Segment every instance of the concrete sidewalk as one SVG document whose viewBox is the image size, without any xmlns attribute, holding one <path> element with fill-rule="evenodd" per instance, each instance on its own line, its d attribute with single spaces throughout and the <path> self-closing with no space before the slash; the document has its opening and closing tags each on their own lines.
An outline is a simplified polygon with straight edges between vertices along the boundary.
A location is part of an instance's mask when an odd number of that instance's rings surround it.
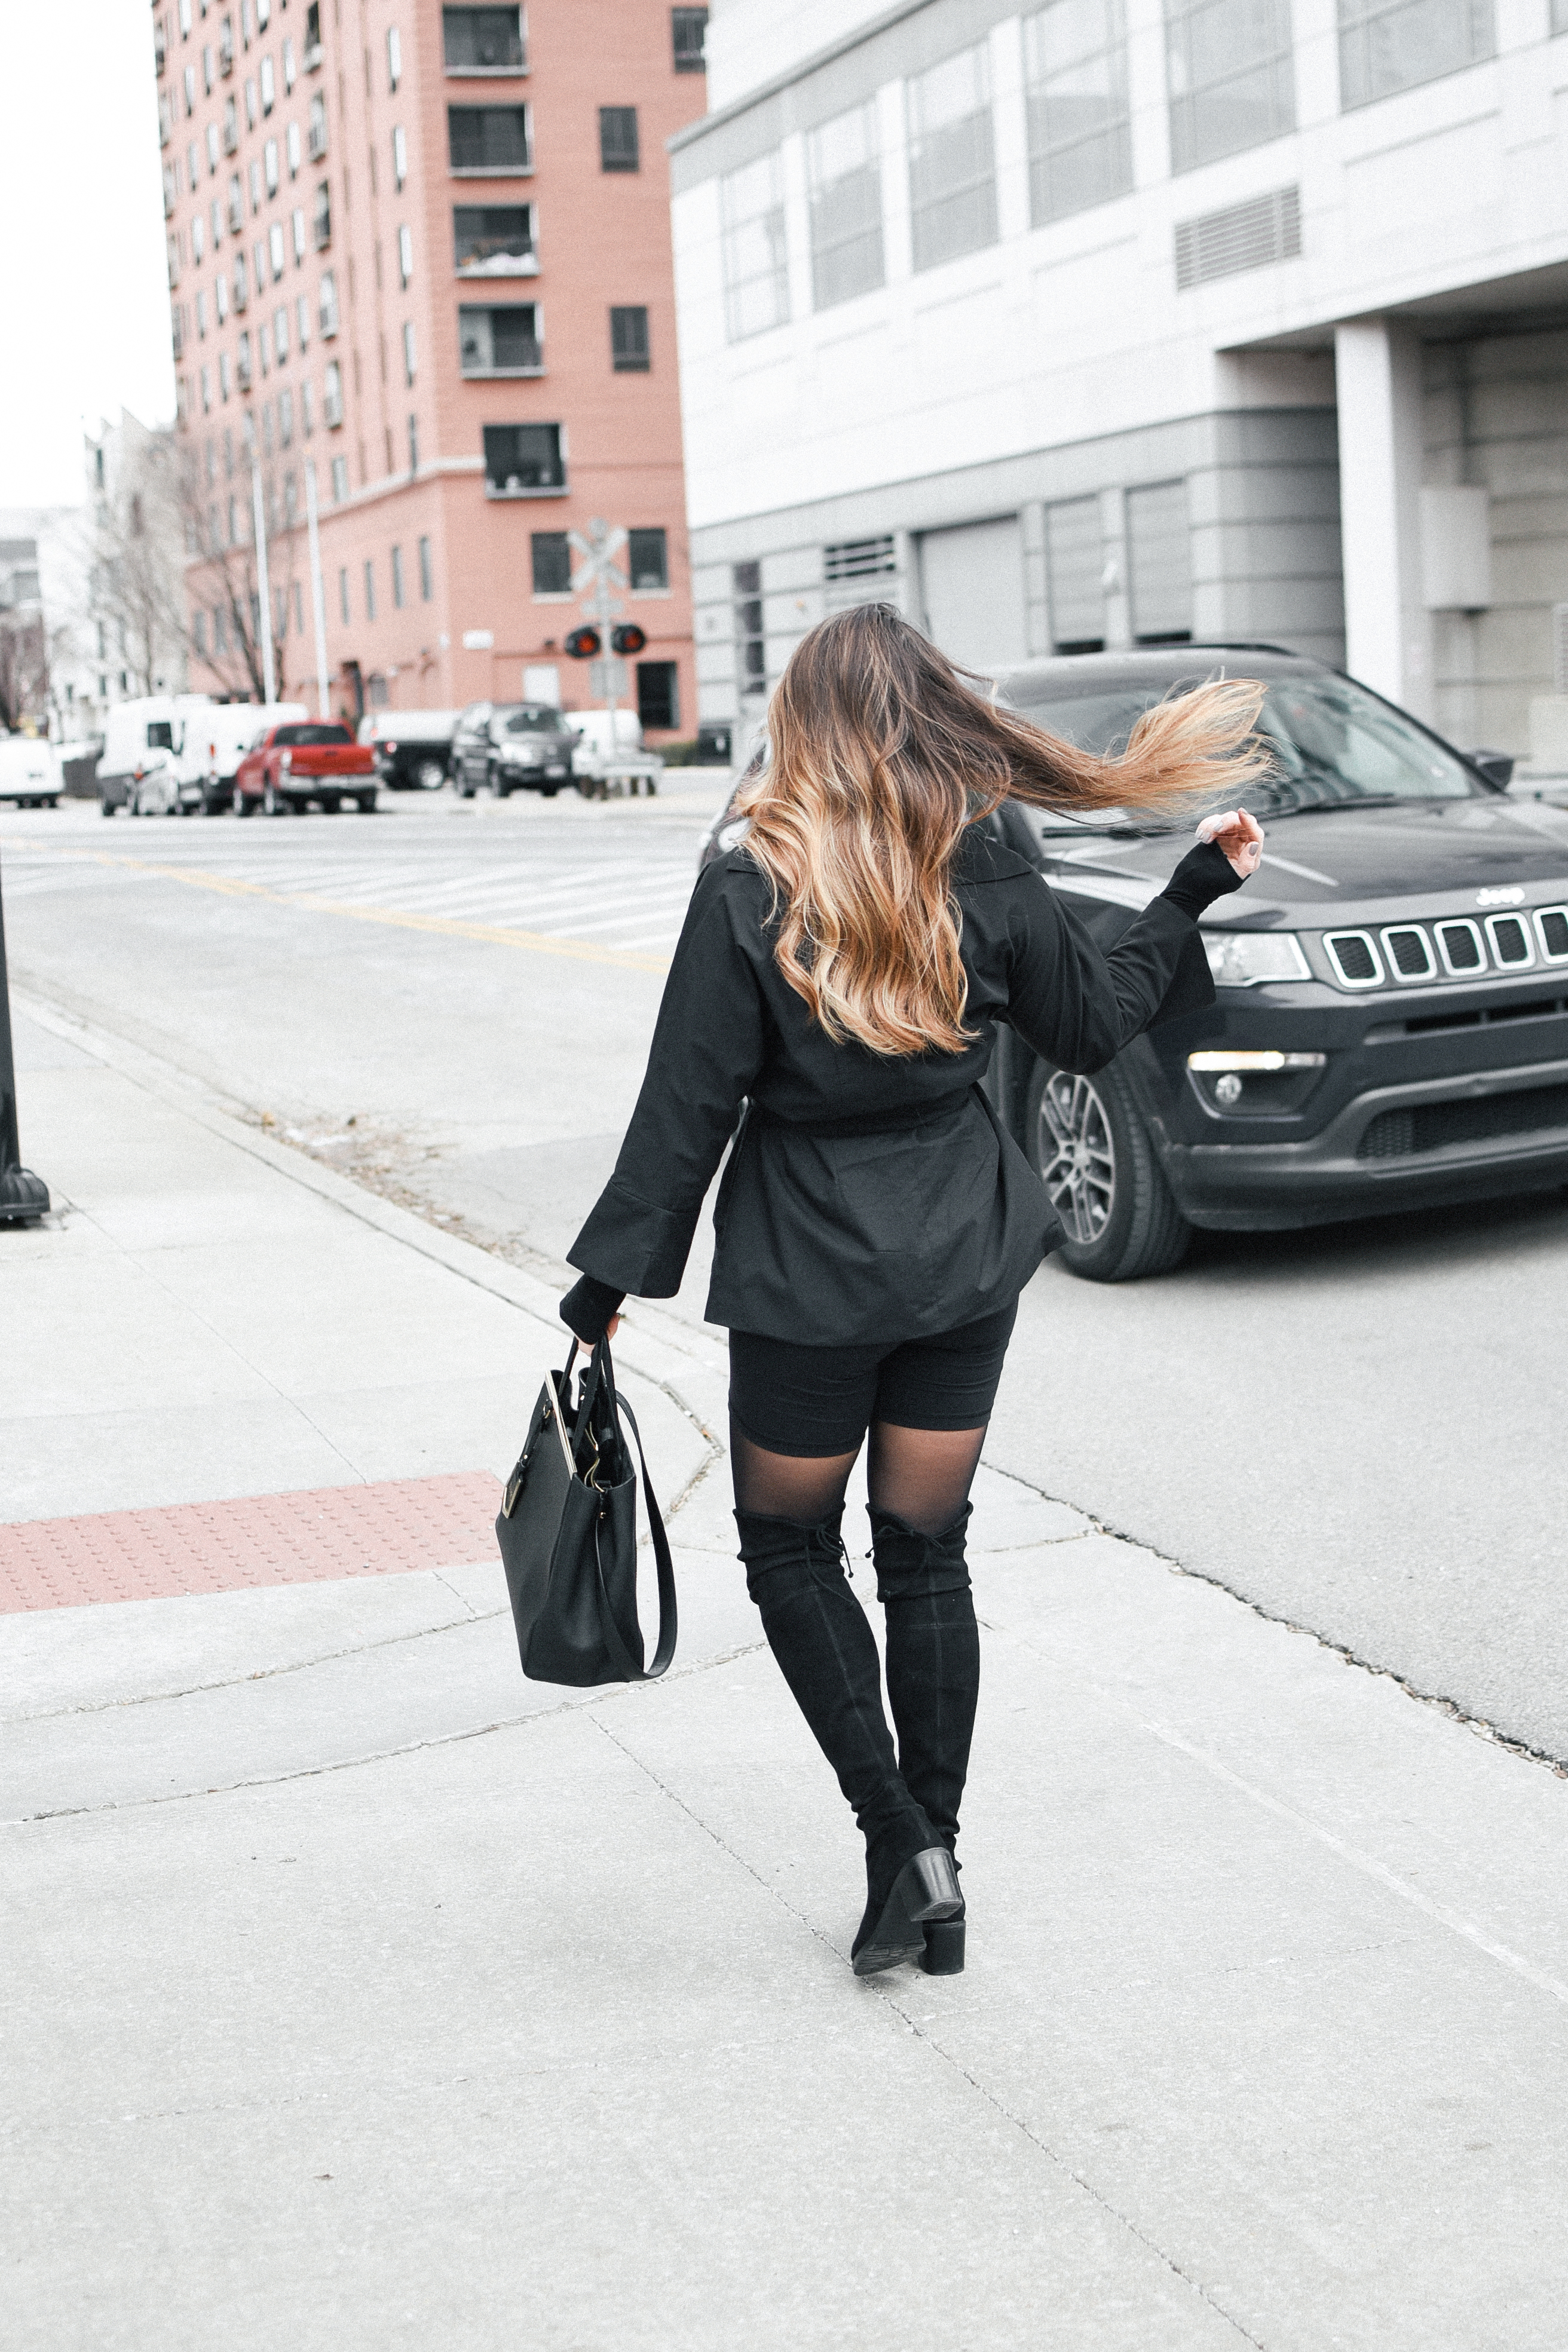
<svg viewBox="0 0 1568 2352">
<path fill-rule="evenodd" d="M 409 1569 L 4 1616 L 7 2347 L 374 2352 L 403 2345 L 584 2352 L 942 2347 L 1163 2352 L 1251 2343 L 1275 2352 L 1558 2352 L 1568 2300 L 1568 1783 L 1095 1525 L 1019 1479 L 982 1472 L 975 1525 L 985 1683 L 965 1837 L 972 1964 L 962 1979 L 850 1976 L 860 1872 L 842 1803 L 764 1649 L 730 1549 L 720 1345 L 667 1310 L 637 1309 L 618 1355 L 672 1513 L 683 1612 L 678 1666 L 657 1688 L 577 1695 L 524 1683 L 489 1545 Z M 113 1510 L 247 1512 L 276 1494 L 500 1474 L 557 1334 L 553 1287 L 442 1234 L 247 1128 L 138 1052 L 42 1012 L 19 1026 L 25 1145 L 63 1206 L 48 1231 L 0 1236 L 5 1357 L 3 1517 L 29 1523 Z"/>
</svg>

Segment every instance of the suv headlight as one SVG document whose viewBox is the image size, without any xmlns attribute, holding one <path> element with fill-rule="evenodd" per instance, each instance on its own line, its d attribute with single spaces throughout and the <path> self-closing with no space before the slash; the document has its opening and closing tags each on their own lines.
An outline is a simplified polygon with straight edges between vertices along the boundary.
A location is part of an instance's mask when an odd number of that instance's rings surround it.
<svg viewBox="0 0 1568 2352">
<path fill-rule="evenodd" d="M 1288 933 L 1206 930 L 1202 934 L 1211 974 L 1217 986 L 1243 986 L 1309 979 L 1311 973 L 1296 935 Z"/>
</svg>

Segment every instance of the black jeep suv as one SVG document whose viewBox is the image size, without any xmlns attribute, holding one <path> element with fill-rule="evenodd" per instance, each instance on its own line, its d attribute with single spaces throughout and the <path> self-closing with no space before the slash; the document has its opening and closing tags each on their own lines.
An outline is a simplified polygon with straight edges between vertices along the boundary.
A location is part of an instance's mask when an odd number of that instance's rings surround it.
<svg viewBox="0 0 1568 2352">
<path fill-rule="evenodd" d="M 1151 703 L 1218 674 L 1257 677 L 1268 688 L 1260 723 L 1277 755 L 1274 780 L 1242 795 L 1267 829 L 1260 872 L 1202 919 L 1217 1003 L 1146 1034 L 1091 1079 L 1047 1068 L 1014 1033 L 1003 1031 L 986 1089 L 1042 1174 L 1070 1234 L 1061 1255 L 1079 1275 L 1110 1281 L 1163 1271 L 1179 1262 L 1194 1227 L 1277 1230 L 1568 1181 L 1568 812 L 1508 797 L 1506 757 L 1459 753 L 1410 717 L 1335 670 L 1279 650 L 1186 646 L 1043 660 L 999 677 L 999 696 L 1051 731 L 1097 750 L 1117 750 Z M 1107 945 L 1165 882 L 1192 831 L 1102 815 L 1089 823 L 1005 803 L 992 821 Z M 713 845 L 731 846 L 737 828 L 721 821 Z"/>
</svg>

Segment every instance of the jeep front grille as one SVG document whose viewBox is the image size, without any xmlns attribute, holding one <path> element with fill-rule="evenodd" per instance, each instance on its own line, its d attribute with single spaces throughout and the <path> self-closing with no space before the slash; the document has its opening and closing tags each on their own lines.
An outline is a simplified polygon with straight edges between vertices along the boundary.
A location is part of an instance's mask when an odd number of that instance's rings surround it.
<svg viewBox="0 0 1568 2352">
<path fill-rule="evenodd" d="M 1386 1160 L 1440 1150 L 1456 1145 L 1568 1127 L 1568 1085 L 1558 1084 L 1479 1097 L 1426 1103 L 1379 1113 L 1368 1125 L 1358 1144 L 1359 1159 Z"/>
</svg>

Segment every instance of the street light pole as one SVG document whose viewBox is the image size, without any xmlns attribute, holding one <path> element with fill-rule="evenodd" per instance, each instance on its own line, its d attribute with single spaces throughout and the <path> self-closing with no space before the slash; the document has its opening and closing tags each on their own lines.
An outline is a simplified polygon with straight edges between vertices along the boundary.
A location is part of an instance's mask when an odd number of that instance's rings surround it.
<svg viewBox="0 0 1568 2352">
<path fill-rule="evenodd" d="M 309 546 L 318 689 L 319 714 L 323 720 L 331 717 L 329 680 L 327 671 L 324 588 L 321 560 L 315 462 L 308 461 L 305 470 Z"/>
<path fill-rule="evenodd" d="M 276 701 L 276 688 L 267 541 L 261 483 L 259 470 L 253 460 L 253 502 L 255 541 L 257 550 L 260 614 L 259 632 L 263 659 L 264 701 L 269 707 Z"/>
<path fill-rule="evenodd" d="M 0 1224 L 34 1220 L 48 1213 L 51 1202 L 44 1181 L 20 1165 L 16 1076 L 10 1017 L 4 926 L 3 896 L 0 892 Z"/>
</svg>

